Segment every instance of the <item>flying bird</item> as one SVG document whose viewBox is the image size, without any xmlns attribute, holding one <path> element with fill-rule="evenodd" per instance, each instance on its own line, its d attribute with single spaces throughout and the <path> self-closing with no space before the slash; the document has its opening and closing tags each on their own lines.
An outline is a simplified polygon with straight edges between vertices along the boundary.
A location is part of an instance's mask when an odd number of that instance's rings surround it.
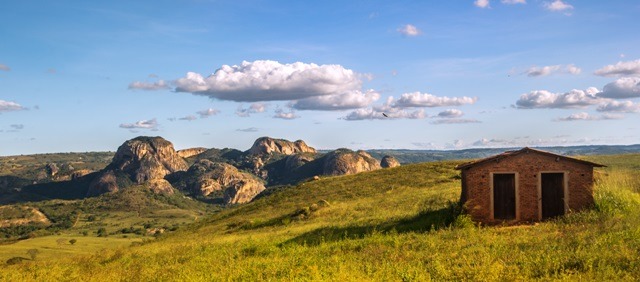
<svg viewBox="0 0 640 282">
<path fill-rule="evenodd" d="M 384 113 L 381 114 L 385 117 L 388 117 L 388 115 Z"/>
</svg>

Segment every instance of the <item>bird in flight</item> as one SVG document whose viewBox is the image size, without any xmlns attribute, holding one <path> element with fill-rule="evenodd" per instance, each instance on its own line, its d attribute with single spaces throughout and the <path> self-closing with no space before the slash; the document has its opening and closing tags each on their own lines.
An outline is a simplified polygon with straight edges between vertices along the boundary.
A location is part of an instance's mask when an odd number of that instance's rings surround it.
<svg viewBox="0 0 640 282">
<path fill-rule="evenodd" d="M 381 114 L 385 117 L 388 117 L 388 115 L 384 113 Z"/>
</svg>

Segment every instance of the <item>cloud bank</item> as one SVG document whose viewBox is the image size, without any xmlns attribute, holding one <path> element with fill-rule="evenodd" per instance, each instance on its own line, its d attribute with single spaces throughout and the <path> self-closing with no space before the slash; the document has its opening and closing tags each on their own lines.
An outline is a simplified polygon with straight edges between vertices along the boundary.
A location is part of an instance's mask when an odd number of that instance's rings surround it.
<svg viewBox="0 0 640 282">
<path fill-rule="evenodd" d="M 593 73 L 596 75 L 608 77 L 617 76 L 640 76 L 640 58 L 639 60 L 623 62 L 619 62 L 614 65 L 608 65 L 597 70 Z"/>
<path fill-rule="evenodd" d="M 224 65 L 209 76 L 205 77 L 195 72 L 188 72 L 186 76 L 175 81 L 177 92 L 188 92 L 198 95 L 202 95 L 217 99 L 241 102 L 277 101 L 296 100 L 319 96 L 344 94 L 361 89 L 362 82 L 358 74 L 339 65 L 321 65 L 298 62 L 290 64 L 282 64 L 276 61 L 264 60 L 259 60 L 252 62 L 243 61 L 240 65 Z"/>
<path fill-rule="evenodd" d="M 144 120 L 138 121 L 134 123 L 128 123 L 120 124 L 119 128 L 132 129 L 146 129 L 157 130 L 157 129 L 159 125 L 156 119 L 157 118 L 155 118 L 148 120 Z"/>
<path fill-rule="evenodd" d="M 11 101 L 0 100 L 0 113 L 4 112 L 17 111 L 21 110 L 25 110 L 27 108 L 25 108 L 19 104 Z"/>
<path fill-rule="evenodd" d="M 171 89 L 170 85 L 168 85 L 168 83 L 163 80 L 159 80 L 156 82 L 144 82 L 136 81 L 129 84 L 128 89 L 133 90 L 142 90 L 151 91 L 158 90 Z"/>
</svg>

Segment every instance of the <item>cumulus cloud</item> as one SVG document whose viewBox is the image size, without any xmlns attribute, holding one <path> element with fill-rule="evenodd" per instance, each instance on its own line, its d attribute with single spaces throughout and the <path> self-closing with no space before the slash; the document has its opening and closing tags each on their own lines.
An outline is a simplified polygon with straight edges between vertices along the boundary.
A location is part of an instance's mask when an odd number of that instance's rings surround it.
<svg viewBox="0 0 640 282">
<path fill-rule="evenodd" d="M 613 82 L 605 85 L 602 92 L 597 94 L 599 97 L 619 99 L 640 97 L 640 77 L 622 77 Z"/>
<path fill-rule="evenodd" d="M 480 8 L 489 8 L 490 6 L 490 1 L 488 0 L 476 0 L 475 2 L 474 0 L 474 5 Z"/>
<path fill-rule="evenodd" d="M 609 112 L 630 113 L 635 113 L 640 112 L 640 104 L 633 103 L 632 101 L 609 101 L 602 104 L 597 107 L 597 111 L 602 112 Z"/>
<path fill-rule="evenodd" d="M 216 115 L 221 112 L 220 111 L 216 109 L 210 108 L 208 109 L 195 112 L 201 117 L 199 118 L 207 118 L 214 115 Z"/>
<path fill-rule="evenodd" d="M 0 64 L 0 70 L 5 71 L 9 71 L 12 69 L 8 66 L 3 64 Z"/>
<path fill-rule="evenodd" d="M 540 67 L 534 66 L 528 69 L 524 72 L 527 76 L 532 77 L 547 76 L 552 74 L 561 73 L 572 74 L 576 75 L 581 73 L 581 69 L 572 64 L 567 65 L 556 65 L 546 66 Z"/>
<path fill-rule="evenodd" d="M 197 119 L 197 117 L 193 115 L 189 115 L 184 117 L 179 118 L 179 120 L 192 121 Z"/>
<path fill-rule="evenodd" d="M 285 119 L 289 120 L 299 118 L 299 116 L 295 115 L 295 112 L 293 111 L 285 112 L 284 110 L 280 109 L 276 109 L 275 112 L 275 116 L 274 114 L 273 118 Z"/>
<path fill-rule="evenodd" d="M 552 2 L 545 2 L 543 6 L 548 10 L 550 11 L 557 12 L 566 11 L 574 9 L 572 5 L 565 3 L 561 0 L 556 0 Z"/>
<path fill-rule="evenodd" d="M 604 114 L 600 116 L 594 116 L 589 114 L 585 112 L 582 112 L 578 113 L 574 113 L 567 117 L 561 118 L 556 119 L 555 121 L 588 121 L 603 120 L 620 119 L 624 117 L 620 115 L 607 114 Z"/>
<path fill-rule="evenodd" d="M 144 82 L 136 81 L 129 84 L 128 89 L 133 90 L 144 90 L 148 91 L 159 90 L 168 89 L 171 87 L 163 80 L 159 80 L 156 82 Z"/>
<path fill-rule="evenodd" d="M 477 101 L 476 97 L 472 98 L 464 96 L 465 97 L 440 97 L 427 93 L 414 92 L 412 93 L 408 93 L 402 94 L 400 98 L 395 102 L 395 107 L 437 107 L 454 106 L 458 106 L 468 104 L 473 104 Z"/>
<path fill-rule="evenodd" d="M 24 125 L 22 124 L 11 124 L 10 127 L 15 130 L 20 130 L 24 128 Z"/>
<path fill-rule="evenodd" d="M 501 0 L 501 3 L 506 4 L 526 4 L 526 0 Z"/>
<path fill-rule="evenodd" d="M 323 110 L 327 111 L 334 110 L 344 110 L 362 108 L 367 107 L 380 98 L 380 94 L 374 90 L 370 90 L 363 92 L 357 90 L 342 94 L 322 96 L 312 97 L 295 101 L 290 104 L 290 107 L 300 110 Z"/>
<path fill-rule="evenodd" d="M 259 129 L 255 127 L 251 127 L 247 128 L 241 129 L 236 129 L 236 131 L 243 132 L 257 132 Z"/>
<path fill-rule="evenodd" d="M 455 109 L 448 109 L 439 113 L 438 113 L 437 117 L 444 118 L 458 118 L 463 116 L 464 114 L 461 110 Z"/>
<path fill-rule="evenodd" d="M 406 25 L 402 27 L 397 30 L 398 32 L 405 36 L 412 37 L 418 36 L 421 32 L 416 26 L 409 24 Z"/>
<path fill-rule="evenodd" d="M 224 65 L 208 77 L 204 77 L 200 74 L 193 72 L 188 72 L 186 76 L 175 81 L 177 92 L 188 92 L 198 95 L 202 95 L 217 99 L 241 102 L 251 102 L 285 100 L 295 100 L 318 96 L 342 94 L 361 89 L 362 82 L 360 75 L 339 65 L 321 65 L 298 62 L 290 64 L 282 64 L 276 61 L 262 60 L 251 62 L 244 61 L 239 65 Z"/>
<path fill-rule="evenodd" d="M 433 124 L 438 125 L 443 124 L 458 124 L 477 123 L 482 123 L 478 120 L 474 119 L 461 119 L 453 118 L 451 119 L 445 119 L 437 120 L 430 123 Z"/>
<path fill-rule="evenodd" d="M 574 89 L 568 92 L 560 94 L 561 93 L 554 93 L 544 90 L 536 90 L 521 95 L 519 100 L 515 103 L 518 109 L 549 108 L 580 108 L 595 104 L 602 101 L 595 95 L 599 92 L 597 88 L 592 87 L 585 90 L 580 90 Z"/>
<path fill-rule="evenodd" d="M 593 73 L 596 75 L 609 77 L 614 76 L 640 76 L 640 58 L 639 60 L 623 62 L 619 62 L 614 65 L 608 65 L 597 70 Z"/>
<path fill-rule="evenodd" d="M 239 106 L 235 113 L 239 116 L 242 117 L 248 117 L 252 114 L 265 112 L 268 105 L 264 103 L 254 103 L 249 106 L 249 108 L 243 108 L 243 105 Z"/>
<path fill-rule="evenodd" d="M 353 111 L 346 116 L 341 119 L 350 121 L 361 120 L 388 119 L 422 119 L 427 117 L 424 110 L 422 109 L 411 111 L 398 107 L 395 107 L 393 97 L 388 97 L 385 103 L 381 105 L 377 105 L 369 108 L 359 109 Z"/>
<path fill-rule="evenodd" d="M 132 129 L 146 129 L 157 130 L 157 129 L 159 125 L 156 119 L 157 118 L 155 118 L 148 120 L 144 120 L 138 121 L 134 123 L 126 123 L 120 124 L 119 128 Z"/>
<path fill-rule="evenodd" d="M 393 109 L 393 108 L 389 111 L 385 112 L 375 108 L 368 108 L 366 109 L 358 109 L 348 114 L 347 116 L 343 117 L 344 120 L 353 121 L 361 120 L 390 119 L 423 119 L 427 116 L 422 108 L 418 110 L 410 112 L 406 110 L 400 109 Z M 387 115 L 386 118 L 383 113 Z"/>
<path fill-rule="evenodd" d="M 17 111 L 21 110 L 25 110 L 26 108 L 17 103 L 9 101 L 1 100 L 0 101 L 0 113 L 4 112 Z"/>
</svg>

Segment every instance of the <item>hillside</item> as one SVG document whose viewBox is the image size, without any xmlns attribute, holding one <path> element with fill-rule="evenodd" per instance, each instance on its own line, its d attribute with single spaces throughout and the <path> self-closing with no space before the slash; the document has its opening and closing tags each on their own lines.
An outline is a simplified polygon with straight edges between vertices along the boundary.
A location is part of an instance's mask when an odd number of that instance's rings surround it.
<svg viewBox="0 0 640 282">
<path fill-rule="evenodd" d="M 417 164 L 347 176 L 329 177 L 275 190 L 248 204 L 223 211 L 159 239 L 142 245 L 75 258 L 61 258 L 57 260 L 27 261 L 17 265 L 5 266 L 0 276 L 4 280 L 26 280 L 42 277 L 53 279 L 90 279 L 100 281 L 117 279 L 150 280 L 337 280 L 341 281 L 386 280 L 422 281 L 429 280 L 529 280 L 533 279 L 604 280 L 633 280 L 640 275 L 640 186 L 639 155 L 588 157 L 609 167 L 598 170 L 595 195 L 596 207 L 592 210 L 537 224 L 512 227 L 477 227 L 461 214 L 456 204 L 459 192 L 458 172 L 452 169 L 458 162 L 441 162 Z"/>
</svg>

